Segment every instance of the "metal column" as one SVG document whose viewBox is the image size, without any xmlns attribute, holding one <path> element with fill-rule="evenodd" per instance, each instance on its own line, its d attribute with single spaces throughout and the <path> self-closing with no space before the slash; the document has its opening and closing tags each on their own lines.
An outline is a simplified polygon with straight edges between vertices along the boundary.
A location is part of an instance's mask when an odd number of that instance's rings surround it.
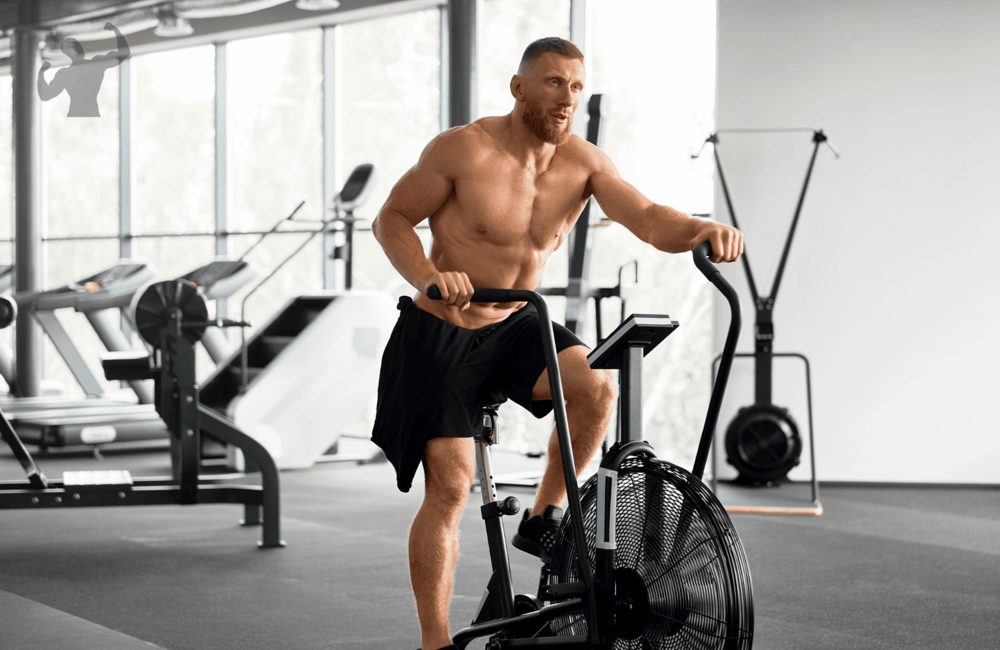
<svg viewBox="0 0 1000 650">
<path fill-rule="evenodd" d="M 134 175 L 131 157 L 132 129 L 131 127 L 135 104 L 135 95 L 132 90 L 133 71 L 130 58 L 125 58 L 120 62 L 119 73 L 119 135 L 120 139 L 119 156 L 119 190 L 120 194 L 119 217 L 119 259 L 131 259 L 133 254 L 131 236 L 133 232 L 131 217 L 135 212 L 134 195 L 132 191 Z M 123 325 L 127 322 L 123 312 Z"/>
<path fill-rule="evenodd" d="M 452 127 L 468 124 L 474 120 L 478 110 L 477 77 L 477 12 L 479 0 L 448 0 L 448 70 L 449 86 L 448 90 L 449 122 Z"/>
<path fill-rule="evenodd" d="M 229 236 L 225 233 L 229 232 L 228 208 L 230 204 L 229 197 L 229 171 L 227 138 L 228 132 L 228 100 L 227 43 L 217 43 L 215 47 L 215 207 L 215 254 L 217 258 L 226 258 L 229 254 Z M 227 299 L 218 299 L 216 303 L 216 318 L 226 318 L 229 314 Z M 223 330 L 223 337 L 229 338 L 229 330 Z"/>
<path fill-rule="evenodd" d="M 15 290 L 19 292 L 41 289 L 44 281 L 42 243 L 43 227 L 42 142 L 41 105 L 36 88 L 40 66 L 39 35 L 30 28 L 19 28 L 14 32 L 15 46 L 13 69 L 14 186 L 15 194 Z M 17 315 L 16 328 L 15 357 L 17 373 L 17 394 L 24 396 L 39 396 L 43 365 L 42 345 L 43 339 L 41 328 L 29 310 L 23 310 Z"/>
<path fill-rule="evenodd" d="M 340 26 L 330 26 L 323 29 L 323 47 L 322 51 L 323 69 L 322 100 L 323 140 L 323 218 L 329 218 L 327 212 L 338 192 L 338 182 L 341 171 L 340 159 L 342 122 L 339 102 L 342 95 L 342 77 L 341 72 L 342 50 L 342 35 Z M 339 289 L 336 262 L 333 256 L 336 246 L 336 234 L 332 232 L 323 232 L 323 285 L 325 290 L 334 290 Z"/>
</svg>

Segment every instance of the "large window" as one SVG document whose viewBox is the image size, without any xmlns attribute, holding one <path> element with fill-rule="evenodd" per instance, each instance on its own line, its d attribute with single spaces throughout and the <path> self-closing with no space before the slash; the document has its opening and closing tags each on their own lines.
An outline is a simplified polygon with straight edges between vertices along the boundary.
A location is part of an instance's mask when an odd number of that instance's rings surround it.
<svg viewBox="0 0 1000 650">
<path fill-rule="evenodd" d="M 342 183 L 357 164 L 372 163 L 376 166 L 376 182 L 366 204 L 357 210 L 356 216 L 368 220 L 375 218 L 395 184 L 406 171 L 416 163 L 423 149 L 440 131 L 440 14 L 437 9 L 342 26 L 341 30 L 342 120 Z M 354 287 L 361 289 L 376 289 L 402 294 L 412 294 L 413 290 L 392 267 L 378 243 L 368 232 L 355 238 L 354 267 Z M 430 241 L 429 232 L 425 230 L 421 232 L 426 246 Z"/>
<path fill-rule="evenodd" d="M 477 117 L 508 114 L 512 111 L 515 101 L 510 91 L 510 79 L 517 71 L 522 54 L 530 43 L 541 38 L 550 37 L 570 38 L 570 0 L 495 0 L 482 4 L 479 28 L 479 80 L 478 93 L 479 113 Z"/>
<path fill-rule="evenodd" d="M 88 116 L 70 115 L 71 102 L 83 99 L 78 93 L 95 90 L 70 84 L 60 94 L 42 104 L 42 118 L 46 236 L 54 239 L 96 236 L 117 237 L 119 228 L 119 68 L 111 67 L 104 72 L 97 98 L 97 111 L 86 111 Z M 45 287 L 56 287 L 81 279 L 114 264 L 120 255 L 117 239 L 95 241 L 80 240 L 50 242 L 43 247 Z M 106 389 L 116 389 L 117 383 L 104 381 L 97 361 L 105 348 L 82 315 L 71 310 L 60 310 L 59 317 L 94 374 Z M 82 395 L 82 391 L 50 342 L 45 340 L 45 377 L 62 384 L 70 395 Z M 57 73 L 67 74 L 78 66 L 96 66 L 95 62 L 47 70 L 45 76 L 51 83 Z M 87 59 L 93 59 L 93 53 L 86 52 Z"/>
<path fill-rule="evenodd" d="M 212 45 L 136 57 L 132 58 L 134 105 L 131 152 L 133 171 L 134 212 L 131 217 L 132 233 L 143 235 L 154 233 L 210 233 L 214 232 L 215 188 L 215 50 Z M 133 243 L 136 257 L 155 264 L 162 275 L 171 276 L 212 260 L 193 251 L 188 255 L 172 255 L 151 259 L 155 250 L 165 250 L 160 242 L 150 247 L 145 239 Z"/>
<path fill-rule="evenodd" d="M 131 57 L 130 203 L 124 207 L 134 234 L 133 257 L 154 263 L 161 277 L 174 277 L 208 261 L 216 253 L 216 204 L 225 205 L 228 231 L 265 231 L 305 201 L 297 216 L 304 228 L 330 216 L 323 185 L 324 164 L 334 164 L 339 185 L 358 163 L 376 165 L 375 188 L 355 216 L 373 220 L 394 185 L 441 129 L 441 10 L 433 9 L 356 23 L 232 41 L 224 46 L 227 113 L 221 116 L 228 150 L 216 152 L 215 45 Z M 601 93 L 608 99 L 604 146 L 624 178 L 654 201 L 690 213 L 712 213 L 711 157 L 689 158 L 714 127 L 715 4 L 644 0 L 588 0 L 585 51 L 589 76 L 587 94 Z M 597 286 L 614 286 L 621 266 L 637 259 L 640 283 L 628 311 L 669 313 L 685 325 L 661 351 L 645 384 L 647 430 L 685 461 L 707 403 L 711 323 L 709 290 L 686 256 L 659 253 L 618 225 L 596 228 L 591 280 Z M 106 72 L 98 98 L 100 117 L 67 117 L 70 99 L 66 93 L 43 104 L 48 238 L 106 235 L 106 241 L 49 241 L 46 246 L 46 287 L 61 285 L 111 264 L 118 257 L 119 213 L 119 67 Z M 514 106 L 508 84 L 528 43 L 546 36 L 570 37 L 570 0 L 493 0 L 482 4 L 479 16 L 478 116 L 509 114 Z M 260 325 L 291 296 L 323 289 L 323 249 L 319 236 L 247 303 L 247 318 Z M 407 295 L 414 291 L 395 270 L 364 225 L 355 237 L 354 287 Z M 262 279 L 305 239 L 304 234 L 272 236 L 247 257 Z M 506 441 L 516 448 L 543 447 L 548 436 L 531 420 L 508 408 Z M 0 157 L 0 228 L 10 232 L 10 159 Z M 553 255 L 542 281 L 544 286 L 564 286 L 568 280 L 566 248 Z M 238 257 L 259 239 L 255 234 L 228 238 L 228 255 Z M 607 299 L 603 316 L 606 334 L 618 321 L 619 304 Z M 338 106 L 324 106 L 324 82 L 337 83 Z M 577 133 L 585 132 L 587 108 L 584 102 L 576 115 Z M 227 160 L 225 179 L 215 178 L 217 152 Z M 333 160 L 324 161 L 324 131 L 332 135 Z M 231 298 L 229 315 L 236 315 L 247 289 Z M 596 340 L 591 305 L 584 340 Z M 561 319 L 564 301 L 552 298 L 551 312 Z M 324 58 L 336 64 L 324 81 Z M 340 127 L 323 123 L 324 108 Z M 419 232 L 426 247 L 431 240 L 425 225 Z M 592 222 L 602 216 L 595 204 Z M 49 364 L 49 377 L 61 373 Z M 9 77 L 0 94 L 9 94 Z M 148 238 L 151 233 L 175 236 Z"/>
<path fill-rule="evenodd" d="M 322 30 L 317 29 L 230 42 L 227 46 L 228 88 L 229 229 L 233 231 L 265 231 L 292 212 L 300 202 L 306 201 L 295 219 L 318 221 L 326 216 L 322 190 L 323 159 L 322 154 Z M 322 243 L 318 236 L 314 241 L 246 302 L 247 317 L 259 326 L 292 296 L 322 289 Z M 247 257 L 262 280 L 305 239 L 307 235 L 283 235 L 270 237 Z M 257 236 L 235 237 L 230 242 L 231 257 L 239 257 L 258 239 Z M 251 286 L 231 299 L 236 310 Z M 301 227 L 316 227 L 315 222 Z"/>
<path fill-rule="evenodd" d="M 624 178 L 656 203 L 671 206 L 687 214 L 713 212 L 713 170 L 710 154 L 693 161 L 691 156 L 714 129 L 715 3 L 693 3 L 680 0 L 588 0 L 590 92 L 606 95 L 609 104 L 603 146 Z M 713 289 L 696 270 L 689 254 L 669 255 L 651 248 L 618 224 L 596 229 L 591 281 L 603 287 L 616 284 L 619 266 L 635 258 L 639 265 L 639 287 L 628 303 L 628 312 L 669 314 L 683 326 L 652 354 L 644 383 L 644 432 L 668 459 L 689 466 L 694 457 L 709 398 Z M 606 301 L 605 334 L 619 321 L 617 301 Z M 581 107 L 576 120 L 585 120 L 586 107 Z"/>
</svg>

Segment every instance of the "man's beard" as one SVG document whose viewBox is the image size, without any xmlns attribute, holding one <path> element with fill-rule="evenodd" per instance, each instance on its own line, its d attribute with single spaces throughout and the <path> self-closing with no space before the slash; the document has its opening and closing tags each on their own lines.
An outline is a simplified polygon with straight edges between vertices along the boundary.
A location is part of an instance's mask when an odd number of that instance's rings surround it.
<svg viewBox="0 0 1000 650">
<path fill-rule="evenodd" d="M 544 142 L 557 145 L 565 144 L 569 139 L 572 133 L 572 114 L 561 127 L 551 125 L 539 105 L 527 98 L 523 118 L 523 122 L 531 133 Z"/>
</svg>

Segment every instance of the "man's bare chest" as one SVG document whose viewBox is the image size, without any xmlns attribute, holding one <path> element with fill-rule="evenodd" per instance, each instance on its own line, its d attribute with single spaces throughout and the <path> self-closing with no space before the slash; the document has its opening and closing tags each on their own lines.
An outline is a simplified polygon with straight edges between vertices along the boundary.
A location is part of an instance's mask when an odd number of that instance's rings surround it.
<svg viewBox="0 0 1000 650">
<path fill-rule="evenodd" d="M 541 247 L 561 237 L 575 221 L 584 205 L 587 175 L 579 170 L 565 167 L 540 174 L 499 167 L 485 167 L 456 180 L 454 198 L 465 225 L 479 234 L 501 243 L 530 240 Z"/>
</svg>

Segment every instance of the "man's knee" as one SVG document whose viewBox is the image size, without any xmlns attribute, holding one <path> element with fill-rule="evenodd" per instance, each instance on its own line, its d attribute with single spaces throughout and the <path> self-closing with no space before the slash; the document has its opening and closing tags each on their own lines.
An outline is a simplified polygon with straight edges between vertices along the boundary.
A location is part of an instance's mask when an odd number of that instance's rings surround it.
<svg viewBox="0 0 1000 650">
<path fill-rule="evenodd" d="M 618 395 L 618 390 L 613 371 L 607 370 L 593 370 L 587 374 L 587 381 L 577 383 L 572 389 L 567 391 L 567 402 L 577 408 L 589 408 L 604 412 L 608 412 L 614 408 Z"/>
<path fill-rule="evenodd" d="M 428 442 L 426 454 L 426 470 L 425 501 L 429 504 L 448 512 L 461 511 L 467 502 L 475 472 L 475 462 L 473 442 L 471 438 L 437 438 Z"/>
</svg>

